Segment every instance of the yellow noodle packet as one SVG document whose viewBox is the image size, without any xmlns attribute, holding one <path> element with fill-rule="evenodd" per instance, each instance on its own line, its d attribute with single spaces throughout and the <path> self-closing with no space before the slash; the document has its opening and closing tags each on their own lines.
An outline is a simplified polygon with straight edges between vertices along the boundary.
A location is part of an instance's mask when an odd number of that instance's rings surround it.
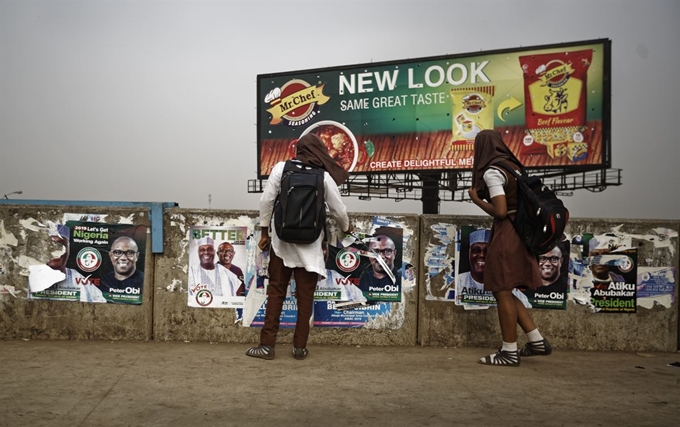
<svg viewBox="0 0 680 427">
<path fill-rule="evenodd" d="M 482 130 L 489 129 L 493 129 L 494 121 L 493 98 L 495 90 L 495 86 L 492 85 L 488 86 L 462 87 L 450 88 L 450 95 L 452 103 L 452 150 L 473 150 L 474 140 L 477 134 Z"/>
</svg>

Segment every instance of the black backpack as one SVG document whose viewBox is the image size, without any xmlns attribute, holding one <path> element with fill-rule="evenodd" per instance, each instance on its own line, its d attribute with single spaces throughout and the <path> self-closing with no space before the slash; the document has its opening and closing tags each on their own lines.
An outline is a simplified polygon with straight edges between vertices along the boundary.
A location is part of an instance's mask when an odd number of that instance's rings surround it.
<svg viewBox="0 0 680 427">
<path fill-rule="evenodd" d="M 283 242 L 302 244 L 309 244 L 316 241 L 325 227 L 326 218 L 324 176 L 324 169 L 315 166 L 289 160 L 285 164 L 281 180 L 281 187 L 274 206 L 274 223 L 277 235 Z"/>
<path fill-rule="evenodd" d="M 538 255 L 545 254 L 554 248 L 562 238 L 569 216 L 569 212 L 561 200 L 557 198 L 553 190 L 543 184 L 540 178 L 535 176 L 529 176 L 523 166 L 520 166 L 521 175 L 517 173 L 515 169 L 501 161 L 493 166 L 499 166 L 508 171 L 517 179 L 518 188 L 517 192 L 518 202 L 517 212 L 513 224 L 517 232 L 531 253 Z"/>
</svg>

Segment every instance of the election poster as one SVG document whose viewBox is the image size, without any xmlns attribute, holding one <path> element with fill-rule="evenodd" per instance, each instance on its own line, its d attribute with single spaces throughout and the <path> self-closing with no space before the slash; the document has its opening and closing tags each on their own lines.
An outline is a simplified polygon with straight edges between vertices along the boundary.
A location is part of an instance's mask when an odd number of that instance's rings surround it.
<svg viewBox="0 0 680 427">
<path fill-rule="evenodd" d="M 538 256 L 538 264 L 541 277 L 541 286 L 535 290 L 529 289 L 523 289 L 524 294 L 533 308 L 557 309 L 566 309 L 567 305 L 569 285 L 570 247 L 570 240 L 564 240 L 551 250 Z"/>
<path fill-rule="evenodd" d="M 188 303 L 189 307 L 206 308 L 244 308 L 246 288 L 243 270 L 246 266 L 247 248 L 247 227 L 241 226 L 194 226 L 190 228 L 188 279 Z"/>
<path fill-rule="evenodd" d="M 64 224 L 50 224 L 47 234 L 48 243 L 52 248 L 52 259 L 46 261 L 45 265 L 31 266 L 29 278 L 29 298 L 68 301 L 127 304 L 142 305 L 147 227 L 142 225 L 110 224 L 88 221 L 86 216 L 84 221 L 68 221 Z"/>
<path fill-rule="evenodd" d="M 342 248 L 329 247 L 330 255 L 326 267 L 342 275 L 345 281 L 357 286 L 361 291 L 367 302 L 400 302 L 402 291 L 402 276 L 403 228 L 381 226 L 376 228 L 371 234 L 357 233 L 355 242 Z"/>
<path fill-rule="evenodd" d="M 605 313 L 635 313 L 637 304 L 637 248 L 626 248 L 624 249 L 605 249 L 601 251 L 591 249 L 587 262 L 592 274 L 591 303 L 597 311 Z"/>
<path fill-rule="evenodd" d="M 458 242 L 456 256 L 455 294 L 456 305 L 465 305 L 474 307 L 475 305 L 484 306 L 495 305 L 496 301 L 492 293 L 484 291 L 484 274 L 490 234 L 490 230 L 486 228 L 479 228 L 472 226 L 461 226 L 458 231 Z"/>
</svg>

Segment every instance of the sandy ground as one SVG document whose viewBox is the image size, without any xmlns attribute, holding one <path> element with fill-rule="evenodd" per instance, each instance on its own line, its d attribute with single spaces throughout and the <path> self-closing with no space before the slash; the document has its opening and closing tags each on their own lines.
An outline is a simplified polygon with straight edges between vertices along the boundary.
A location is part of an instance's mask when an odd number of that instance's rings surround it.
<svg viewBox="0 0 680 427">
<path fill-rule="evenodd" d="M 519 368 L 492 367 L 476 364 L 477 359 L 492 349 L 409 347 L 352 347 L 310 346 L 310 355 L 304 362 L 293 359 L 290 345 L 277 345 L 277 358 L 271 362 L 244 356 L 248 345 L 234 344 L 81 341 L 0 341 L 0 426 L 164 426 L 536 426 L 680 426 L 680 368 L 666 365 L 680 360 L 679 353 L 593 353 L 556 350 L 550 357 L 525 358 Z"/>
</svg>

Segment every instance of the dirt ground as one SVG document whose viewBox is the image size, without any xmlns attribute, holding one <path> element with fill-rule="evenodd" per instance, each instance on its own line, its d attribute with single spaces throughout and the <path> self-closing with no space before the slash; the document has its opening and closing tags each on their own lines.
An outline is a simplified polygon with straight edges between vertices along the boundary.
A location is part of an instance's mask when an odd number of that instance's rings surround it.
<svg viewBox="0 0 680 427">
<path fill-rule="evenodd" d="M 475 361 L 492 349 L 411 347 L 352 347 L 310 346 L 310 355 L 304 362 L 293 359 L 290 345 L 278 345 L 276 360 L 268 361 L 245 357 L 245 344 L 75 341 L 0 341 L 0 426 L 66 427 L 109 426 L 448 426 L 680 426 L 680 368 L 666 366 L 680 360 L 679 353 L 589 353 L 556 350 L 550 357 L 525 358 L 518 368 L 482 366 Z"/>
</svg>

